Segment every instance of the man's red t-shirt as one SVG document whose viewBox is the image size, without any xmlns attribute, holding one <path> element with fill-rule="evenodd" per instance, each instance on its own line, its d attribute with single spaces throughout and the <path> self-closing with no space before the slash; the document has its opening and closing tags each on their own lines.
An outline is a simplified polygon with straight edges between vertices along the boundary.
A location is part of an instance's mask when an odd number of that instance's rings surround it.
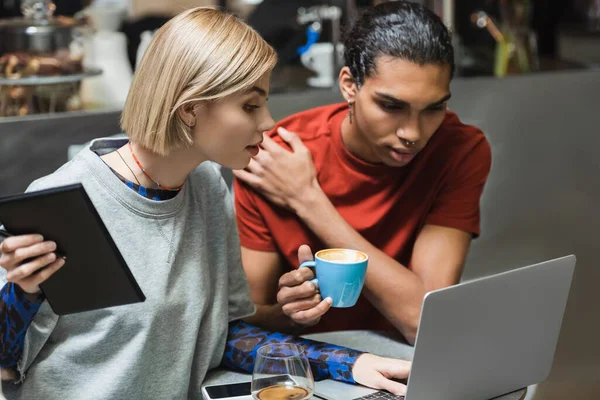
<svg viewBox="0 0 600 400">
<path fill-rule="evenodd" d="M 347 104 L 336 104 L 304 111 L 282 120 L 278 125 L 298 134 L 312 154 L 321 187 L 342 217 L 368 241 L 404 266 L 410 267 L 412 249 L 418 234 L 426 224 L 455 228 L 478 236 L 480 231 L 479 201 L 491 166 L 491 153 L 489 145 L 481 131 L 474 127 L 463 124 L 453 112 L 447 112 L 442 124 L 425 147 L 406 167 L 393 167 L 365 162 L 352 155 L 343 144 L 341 136 L 341 124 L 347 113 Z M 297 251 L 300 245 L 308 244 L 314 252 L 326 247 L 293 212 L 274 205 L 247 186 L 236 180 L 234 188 L 238 227 L 242 246 L 253 250 L 279 252 L 286 270 L 298 268 Z M 356 305 L 350 308 L 331 308 L 312 331 L 363 329 L 390 330 L 394 326 L 362 295 Z M 284 143 L 274 129 L 269 135 L 279 143 Z M 369 268 L 378 268 L 370 263 Z"/>
</svg>

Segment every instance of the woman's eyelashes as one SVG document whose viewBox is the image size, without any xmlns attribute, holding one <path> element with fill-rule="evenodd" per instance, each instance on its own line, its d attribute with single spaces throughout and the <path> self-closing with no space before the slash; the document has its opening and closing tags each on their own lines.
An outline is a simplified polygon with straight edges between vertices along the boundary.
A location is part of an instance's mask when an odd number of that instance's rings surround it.
<svg viewBox="0 0 600 400">
<path fill-rule="evenodd" d="M 261 106 L 257 104 L 246 104 L 245 103 L 244 108 L 247 112 L 252 112 L 256 110 L 257 109 L 261 108 Z"/>
</svg>

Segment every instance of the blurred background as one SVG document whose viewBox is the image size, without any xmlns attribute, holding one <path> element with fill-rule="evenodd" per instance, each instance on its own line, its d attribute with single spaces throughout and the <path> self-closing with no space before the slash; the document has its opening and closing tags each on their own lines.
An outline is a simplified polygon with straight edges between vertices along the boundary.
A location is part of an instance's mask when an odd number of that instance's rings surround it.
<svg viewBox="0 0 600 400">
<path fill-rule="evenodd" d="M 5 117 L 119 106 L 123 104 L 135 65 L 153 33 L 173 15 L 187 8 L 202 5 L 218 6 L 238 14 L 259 32 L 280 54 L 280 62 L 273 75 L 273 92 L 303 91 L 310 87 L 332 87 L 341 62 L 332 49 L 336 48 L 341 51 L 340 38 L 359 10 L 379 1 L 369 0 L 170 0 L 0 0 L 0 63 L 0 117 Z M 438 13 L 454 33 L 458 77 L 492 76 L 501 77 L 517 74 L 583 69 L 600 62 L 600 3 L 596 0 L 420 0 Z M 23 82 L 13 80 L 26 77 L 38 78 Z M 30 14 L 24 18 L 24 10 Z"/>
<path fill-rule="evenodd" d="M 600 0 L 421 0 L 433 9 L 453 32 L 458 73 L 453 82 L 450 106 L 465 121 L 483 129 L 492 147 L 493 167 L 482 201 L 482 236 L 473 244 L 464 275 L 466 280 L 575 252 L 579 261 L 550 378 L 528 391 L 528 400 L 569 399 L 595 400 L 600 398 L 600 319 L 598 315 L 600 271 L 596 236 L 600 221 L 600 162 L 596 152 L 600 145 L 600 117 L 598 97 L 600 85 Z M 342 101 L 335 82 L 342 64 L 340 38 L 360 10 L 379 1 L 365 0 L 43 0 L 0 0 L 0 196 L 21 192 L 35 179 L 54 171 L 88 140 L 120 133 L 119 118 L 135 68 L 155 30 L 180 11 L 202 5 L 218 6 L 236 13 L 257 30 L 279 53 L 280 61 L 272 75 L 270 109 L 275 119 L 315 106 Z M 230 171 L 222 171 L 227 180 L 231 179 Z"/>
</svg>

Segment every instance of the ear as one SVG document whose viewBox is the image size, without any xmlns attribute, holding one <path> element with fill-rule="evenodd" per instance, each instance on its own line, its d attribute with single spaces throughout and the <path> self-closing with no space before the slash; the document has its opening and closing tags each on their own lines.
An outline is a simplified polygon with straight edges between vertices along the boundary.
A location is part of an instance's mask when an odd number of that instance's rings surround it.
<svg viewBox="0 0 600 400">
<path fill-rule="evenodd" d="M 194 126 L 196 122 L 198 114 L 198 108 L 201 106 L 197 103 L 187 103 L 177 108 L 177 113 L 179 117 L 184 123 L 190 127 Z"/>
<path fill-rule="evenodd" d="M 341 92 L 346 101 L 354 101 L 356 95 L 358 91 L 358 86 L 357 88 L 356 82 L 348 66 L 344 66 L 341 70 L 339 76 L 339 83 Z"/>
</svg>

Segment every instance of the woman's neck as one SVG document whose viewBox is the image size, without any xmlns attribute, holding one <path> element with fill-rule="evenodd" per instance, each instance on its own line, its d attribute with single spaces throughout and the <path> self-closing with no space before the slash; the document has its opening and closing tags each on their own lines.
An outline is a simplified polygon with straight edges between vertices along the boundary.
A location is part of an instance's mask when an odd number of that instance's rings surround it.
<svg viewBox="0 0 600 400">
<path fill-rule="evenodd" d="M 182 186 L 190 172 L 206 159 L 198 154 L 197 150 L 189 148 L 184 148 L 176 149 L 166 156 L 162 156 L 152 152 L 132 142 L 130 148 L 128 143 L 115 151 L 102 156 L 102 159 L 112 168 L 127 179 L 146 187 L 159 188 L 158 183 L 163 188 L 178 188 Z M 146 172 L 142 172 L 142 167 Z"/>
</svg>

